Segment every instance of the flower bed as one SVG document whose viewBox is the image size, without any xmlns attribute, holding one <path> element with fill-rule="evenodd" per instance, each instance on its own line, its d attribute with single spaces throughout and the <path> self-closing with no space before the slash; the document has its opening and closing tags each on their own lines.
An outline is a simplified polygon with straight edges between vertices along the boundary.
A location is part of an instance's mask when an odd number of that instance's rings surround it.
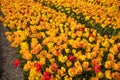
<svg viewBox="0 0 120 80">
<path fill-rule="evenodd" d="M 11 1 L 1 1 L 1 10 L 4 14 L 4 18 L 1 18 L 3 25 L 9 30 L 5 34 L 10 43 L 12 47 L 16 48 L 16 54 L 18 54 L 17 59 L 13 63 L 15 67 L 20 66 L 23 70 L 24 80 L 104 80 L 109 79 L 120 80 L 120 22 L 119 5 L 117 0 L 112 0 L 113 1 L 112 5 L 101 2 L 88 1 L 80 0 L 82 1 L 76 0 L 75 1 L 69 0 L 42 0 L 35 1 L 31 0 L 26 1 L 20 0 L 13 0 Z M 98 1 L 100 0 L 95 0 Z"/>
</svg>

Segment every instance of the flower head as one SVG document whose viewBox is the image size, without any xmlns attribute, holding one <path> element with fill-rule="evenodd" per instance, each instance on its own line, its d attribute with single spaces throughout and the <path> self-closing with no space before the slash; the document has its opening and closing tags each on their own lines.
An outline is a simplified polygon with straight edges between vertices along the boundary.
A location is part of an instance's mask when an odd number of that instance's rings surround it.
<svg viewBox="0 0 120 80">
<path fill-rule="evenodd" d="M 42 65 L 37 62 L 35 63 L 34 64 L 35 69 L 36 67 L 36 72 L 40 72 L 42 68 Z"/>
<path fill-rule="evenodd" d="M 20 60 L 19 59 L 15 59 L 13 63 L 13 64 L 15 67 L 19 67 L 20 65 Z"/>
<path fill-rule="evenodd" d="M 78 30 L 83 32 L 84 30 L 84 28 L 78 28 L 80 29 Z"/>
<path fill-rule="evenodd" d="M 58 69 L 58 65 L 56 63 L 52 63 L 51 65 L 52 69 L 52 71 L 56 71 Z"/>
<path fill-rule="evenodd" d="M 97 64 L 94 68 L 93 66 L 93 70 L 96 72 L 99 72 L 101 68 L 100 65 Z"/>
<path fill-rule="evenodd" d="M 76 60 L 75 59 L 73 55 L 68 55 L 68 60 L 72 61 Z"/>
<path fill-rule="evenodd" d="M 50 72 L 44 72 L 43 75 L 43 80 L 51 80 L 52 78 Z"/>
</svg>

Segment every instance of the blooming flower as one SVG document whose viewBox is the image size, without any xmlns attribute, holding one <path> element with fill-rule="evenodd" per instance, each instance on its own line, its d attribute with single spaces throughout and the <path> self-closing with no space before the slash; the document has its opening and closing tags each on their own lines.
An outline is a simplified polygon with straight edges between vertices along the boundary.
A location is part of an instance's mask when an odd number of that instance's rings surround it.
<svg viewBox="0 0 120 80">
<path fill-rule="evenodd" d="M 96 72 L 96 76 L 99 78 L 103 78 L 104 76 L 104 75 L 101 71 L 97 73 Z"/>
<path fill-rule="evenodd" d="M 79 28 L 79 31 L 84 31 L 84 28 Z"/>
<path fill-rule="evenodd" d="M 37 62 L 35 62 L 34 65 L 35 69 L 36 67 L 36 72 L 40 72 L 42 68 L 42 65 Z"/>
<path fill-rule="evenodd" d="M 75 68 L 69 68 L 68 70 L 68 74 L 72 77 L 76 76 L 77 74 L 77 70 L 76 72 Z"/>
<path fill-rule="evenodd" d="M 26 71 L 30 70 L 32 68 L 33 64 L 34 63 L 30 61 L 26 61 L 28 62 L 24 65 L 23 70 Z"/>
<path fill-rule="evenodd" d="M 48 72 L 44 72 L 43 75 L 43 80 L 52 80 L 51 74 Z"/>
<path fill-rule="evenodd" d="M 54 71 L 54 72 L 58 69 L 58 65 L 56 63 L 52 63 L 51 66 L 52 71 Z"/>
<path fill-rule="evenodd" d="M 112 79 L 111 72 L 110 70 L 106 70 L 105 73 L 106 78 L 108 79 Z"/>
<path fill-rule="evenodd" d="M 59 61 L 63 63 L 65 63 L 67 59 L 67 56 L 59 55 L 58 58 Z"/>
<path fill-rule="evenodd" d="M 15 59 L 13 63 L 13 64 L 15 67 L 19 67 L 20 65 L 21 64 L 19 59 Z"/>
<path fill-rule="evenodd" d="M 76 58 L 72 55 L 68 55 L 68 60 L 72 61 L 72 63 L 75 59 Z"/>
<path fill-rule="evenodd" d="M 99 66 L 98 64 L 94 66 L 93 69 L 95 72 L 99 72 L 101 69 L 100 64 Z"/>
</svg>

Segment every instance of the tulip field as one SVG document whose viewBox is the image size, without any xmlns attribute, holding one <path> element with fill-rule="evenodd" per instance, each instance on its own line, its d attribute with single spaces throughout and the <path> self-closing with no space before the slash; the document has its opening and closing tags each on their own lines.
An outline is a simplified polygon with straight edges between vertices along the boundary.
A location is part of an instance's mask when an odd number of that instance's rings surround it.
<svg viewBox="0 0 120 80">
<path fill-rule="evenodd" d="M 4 14 L 0 16 L 0 20 L 2 24 L 7 30 L 5 33 L 7 39 L 15 50 L 17 55 L 15 60 L 13 62 L 14 67 L 21 67 L 23 71 L 23 76 L 24 74 L 23 80 L 120 80 L 120 0 L 0 0 L 0 11 Z"/>
</svg>

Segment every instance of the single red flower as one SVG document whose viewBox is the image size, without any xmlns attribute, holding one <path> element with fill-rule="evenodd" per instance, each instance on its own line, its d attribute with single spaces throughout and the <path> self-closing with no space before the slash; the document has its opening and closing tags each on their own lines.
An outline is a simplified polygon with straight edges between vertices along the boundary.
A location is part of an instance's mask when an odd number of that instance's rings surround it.
<svg viewBox="0 0 120 80">
<path fill-rule="evenodd" d="M 79 28 L 79 31 L 84 31 L 84 28 Z"/>
<path fill-rule="evenodd" d="M 52 70 L 53 71 L 55 72 L 58 68 L 58 65 L 56 63 L 53 63 L 51 64 Z"/>
<path fill-rule="evenodd" d="M 59 50 L 57 50 L 56 54 L 57 56 L 62 53 L 61 52 L 60 50 Z"/>
<path fill-rule="evenodd" d="M 68 60 L 73 61 L 75 60 L 73 59 L 75 59 L 73 55 L 68 55 Z"/>
<path fill-rule="evenodd" d="M 37 62 L 35 63 L 34 64 L 35 69 L 36 67 L 36 72 L 40 72 L 42 68 L 42 65 Z"/>
<path fill-rule="evenodd" d="M 99 72 L 101 69 L 100 65 L 97 64 L 97 65 L 93 67 L 93 69 L 95 72 Z"/>
<path fill-rule="evenodd" d="M 51 80 L 52 77 L 51 76 L 50 72 L 44 72 L 43 75 L 43 80 Z"/>
<path fill-rule="evenodd" d="M 89 37 L 93 37 L 95 36 L 91 33 L 90 32 Z"/>
<path fill-rule="evenodd" d="M 40 19 L 41 23 L 43 20 L 41 17 Z"/>
<path fill-rule="evenodd" d="M 15 59 L 13 62 L 13 64 L 15 67 L 19 67 L 20 65 L 20 60 L 19 59 Z"/>
</svg>

